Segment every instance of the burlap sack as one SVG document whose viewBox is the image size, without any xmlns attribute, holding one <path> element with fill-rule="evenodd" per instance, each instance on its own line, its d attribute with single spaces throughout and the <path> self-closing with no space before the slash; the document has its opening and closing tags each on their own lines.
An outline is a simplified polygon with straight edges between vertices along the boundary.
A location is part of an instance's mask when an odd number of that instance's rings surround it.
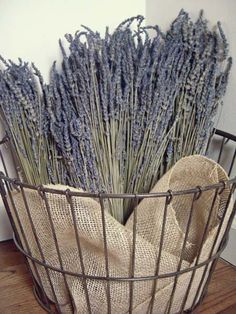
<svg viewBox="0 0 236 314">
<path fill-rule="evenodd" d="M 226 208 L 230 193 L 230 189 L 226 188 L 221 194 L 216 197 L 214 203 L 215 190 L 204 191 L 200 196 L 193 204 L 192 208 L 193 212 L 186 247 L 183 251 L 184 260 L 188 262 L 193 266 L 207 260 L 212 249 L 223 214 Z M 196 155 L 183 158 L 175 164 L 173 168 L 160 179 L 151 192 L 154 193 L 170 190 L 182 190 L 215 184 L 222 180 L 228 180 L 228 176 L 222 167 L 213 161 L 203 156 Z M 193 195 L 174 196 L 167 210 L 166 225 L 164 239 L 163 250 L 179 257 L 182 251 L 186 228 L 192 203 Z M 139 235 L 150 243 L 160 243 L 160 240 L 165 203 L 164 198 L 148 198 L 141 201 L 137 208 L 140 218 L 137 224 L 139 231 Z M 170 313 L 177 313 L 181 310 L 191 308 L 205 269 L 205 267 L 201 267 L 195 272 L 188 297 L 184 308 L 181 307 L 185 293 L 189 285 L 193 271 L 180 275 L 178 278 Z M 156 293 L 154 305 L 154 313 L 166 313 L 174 284 L 173 280 L 167 287 Z M 213 254 L 217 252 L 232 212 L 233 204 L 232 199 L 229 205 L 214 249 Z M 149 297 L 144 303 L 135 308 L 134 313 L 146 313 L 148 309 L 149 303 L 151 298 Z M 132 214 L 125 226 L 132 231 L 133 225 L 133 219 Z M 208 276 L 211 264 L 210 263 L 199 293 L 199 297 Z M 199 248 L 205 230 L 206 235 L 201 253 Z M 212 210 L 209 226 L 207 230 L 205 228 L 209 215 L 210 210 Z M 200 252 L 199 259 L 196 258 Z"/>
<path fill-rule="evenodd" d="M 75 210 L 76 221 L 79 233 L 86 275 L 106 277 L 106 267 L 104 255 L 104 248 L 103 229 L 100 204 L 95 199 L 84 197 L 73 197 L 73 206 Z M 64 270 L 81 273 L 80 259 L 77 246 L 70 205 L 64 195 L 46 193 L 47 201 L 54 227 Z M 69 303 L 71 298 L 75 313 L 87 313 L 86 297 L 82 280 L 72 276 L 66 275 L 66 281 L 62 274 L 49 270 L 49 276 L 42 266 L 37 266 L 44 290 L 49 298 L 53 301 L 57 300 L 63 313 L 73 313 L 72 308 Z M 109 269 L 109 276 L 116 277 L 130 277 L 133 236 L 133 232 L 114 219 L 109 213 L 105 212 L 106 231 Z M 46 207 L 41 197 L 37 191 L 25 189 L 25 194 L 32 219 L 46 263 L 57 268 L 61 268 Z M 145 276 L 154 275 L 156 264 L 156 248 L 137 234 L 136 243 L 135 263 L 134 276 Z M 32 256 L 42 261 L 42 257 L 31 226 L 22 193 L 15 193 L 14 199 L 19 217 L 24 229 Z M 110 281 L 110 296 L 112 313 L 127 313 L 129 309 L 129 298 L 130 284 L 126 282 L 120 282 Z M 107 286 L 105 281 L 92 280 L 88 279 L 87 284 L 92 313 L 106 313 L 107 305 L 106 291 Z M 142 281 L 133 283 L 133 308 L 145 301 L 152 291 L 153 283 L 149 281 Z M 176 271 L 179 258 L 163 251 L 160 267 L 160 273 L 164 273 Z M 158 281 L 156 292 L 169 284 L 173 278 L 167 278 Z M 16 225 L 25 249 L 27 250 L 21 231 L 16 220 Z M 67 190 L 67 186 L 50 186 L 59 190 Z M 189 263 L 184 263 L 182 267 L 188 267 Z M 35 272 L 31 263 L 32 270 L 37 280 Z M 71 191 L 79 191 L 75 189 L 70 188 Z"/>
<path fill-rule="evenodd" d="M 25 251 L 41 262 L 45 262 L 49 265 L 60 268 L 60 265 L 52 230 L 44 201 L 42 199 L 36 190 L 24 189 L 24 194 L 18 191 L 14 191 L 12 200 L 9 196 L 9 202 L 13 218 L 22 244 Z M 69 294 L 65 287 L 63 276 L 61 274 L 49 269 L 48 273 L 43 266 L 36 264 L 35 265 L 29 260 L 30 265 L 34 276 L 38 283 L 42 283 L 44 289 L 49 299 L 53 301 L 57 300 L 61 307 L 65 306 L 68 307 Z M 56 207 L 50 211 L 54 222 L 55 230 L 60 242 L 60 239 L 64 240 L 65 232 L 72 228 L 70 213 L 59 206 L 55 212 Z M 61 253 L 62 255 L 67 254 L 66 245 L 64 241 L 64 248 Z M 19 225 L 14 208 L 18 211 L 17 212 L 21 226 Z M 28 206 L 32 220 L 32 225 L 27 210 Z M 40 278 L 37 277 L 39 273 Z M 24 199 L 27 203 L 26 206 Z"/>
<path fill-rule="evenodd" d="M 106 277 L 106 267 L 104 255 L 104 245 L 102 220 L 100 204 L 94 199 L 86 197 L 72 197 L 82 250 L 83 260 L 86 275 Z M 134 276 L 150 276 L 154 275 L 161 231 L 164 200 L 160 199 L 144 199 L 137 207 L 137 230 L 135 260 Z M 155 192 L 188 188 L 198 185 L 208 185 L 227 178 L 223 170 L 216 164 L 203 157 L 196 156 L 191 159 L 185 158 L 174 166 L 157 184 L 154 189 Z M 46 193 L 47 200 L 57 239 L 63 268 L 68 271 L 81 273 L 80 258 L 75 238 L 74 226 L 69 203 L 64 195 Z M 86 296 L 82 279 L 67 275 L 65 277 L 60 273 L 51 270 L 47 273 L 42 266 L 37 266 L 44 290 L 49 298 L 53 301 L 57 299 L 62 313 L 87 313 Z M 106 231 L 108 255 L 109 277 L 130 277 L 133 236 L 132 217 L 128 220 L 126 227 L 120 224 L 109 213 L 105 212 Z M 182 196 L 177 200 L 173 199 L 171 203 L 172 208 L 168 212 L 166 227 L 166 232 L 160 265 L 159 274 L 176 271 L 179 263 L 181 247 L 183 241 L 186 218 L 191 200 L 188 196 Z M 37 191 L 25 189 L 25 194 L 40 245 L 47 264 L 61 269 L 61 267 L 57 252 L 45 203 Z M 194 206 L 198 210 L 194 215 L 190 235 L 181 269 L 189 268 L 190 263 L 194 264 L 194 260 L 197 253 L 200 235 L 203 229 L 213 192 L 204 192 Z M 22 194 L 17 192 L 13 198 L 16 205 L 18 214 L 28 241 L 28 245 L 33 256 L 42 261 L 42 255 L 40 251 L 31 225 Z M 105 281 L 86 279 L 92 314 L 107 313 L 107 285 Z M 112 313 L 129 313 L 129 302 L 130 284 L 122 281 L 110 281 L 110 296 Z M 149 280 L 133 283 L 133 313 L 146 313 L 150 302 L 153 282 Z M 157 280 L 154 308 L 154 313 L 164 313 L 169 301 L 174 281 L 174 277 Z M 219 222 L 218 213 L 222 214 L 224 203 L 230 191 L 226 190 L 216 200 L 213 216 L 201 260 L 205 260 L 209 249 L 208 243 L 212 243 L 212 239 Z M 177 285 L 172 308 L 170 313 L 178 312 L 191 275 L 187 273 L 180 276 Z M 203 269 L 198 269 L 185 308 L 190 308 L 192 294 L 196 293 L 196 287 Z M 12 205 L 13 216 L 25 250 L 27 247 L 13 211 Z M 67 186 L 48 186 L 57 189 L 66 190 Z M 31 263 L 32 270 L 37 281 L 37 275 Z M 79 190 L 70 188 L 71 192 Z M 224 228 L 228 222 L 224 221 Z M 181 215 L 184 210 L 186 215 Z"/>
</svg>

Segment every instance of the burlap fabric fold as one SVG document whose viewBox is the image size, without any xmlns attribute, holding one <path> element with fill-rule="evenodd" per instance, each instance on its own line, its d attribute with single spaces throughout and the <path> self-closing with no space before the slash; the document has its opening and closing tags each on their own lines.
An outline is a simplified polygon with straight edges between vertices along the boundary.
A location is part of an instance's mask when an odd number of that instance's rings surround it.
<svg viewBox="0 0 236 314">
<path fill-rule="evenodd" d="M 28 244 L 25 243 L 22 230 L 19 226 L 12 205 L 11 208 L 18 232 L 25 250 L 41 261 L 45 260 L 48 265 L 81 274 L 81 261 L 75 235 L 75 230 L 70 207 L 65 195 L 46 193 L 47 205 L 36 190 L 25 189 L 24 194 L 16 192 L 13 198 Z M 109 288 L 104 280 L 88 279 L 84 281 L 80 278 L 68 275 L 64 276 L 60 273 L 50 270 L 46 272 L 42 266 L 37 266 L 43 287 L 48 297 L 53 301 L 58 301 L 62 313 L 88 313 L 85 290 L 86 285 L 92 313 L 101 314 L 106 313 L 108 308 L 107 293 L 109 294 L 112 313 L 128 313 L 129 305 L 130 283 L 123 281 L 110 281 Z M 101 210 L 101 206 L 96 199 L 75 196 L 72 199 L 76 223 L 81 245 L 85 275 L 106 277 L 107 273 L 106 264 L 104 256 L 104 237 Z M 140 277 L 151 276 L 155 274 L 156 263 L 161 232 L 164 203 L 164 199 L 150 199 L 143 199 L 137 207 L 137 231 L 135 253 L 134 276 Z M 208 159 L 194 155 L 191 159 L 185 158 L 180 161 L 157 183 L 152 192 L 162 192 L 170 189 L 177 190 L 216 183 L 222 179 L 226 180 L 227 176 L 221 167 Z M 174 198 L 168 208 L 164 243 L 160 263 L 159 274 L 167 273 L 176 271 L 179 264 L 181 248 L 185 232 L 186 222 L 186 217 L 190 209 L 191 196 Z M 131 273 L 131 267 L 133 244 L 133 235 L 132 216 L 124 227 L 105 211 L 105 226 L 107 242 L 108 262 L 108 275 L 112 277 L 129 277 Z M 199 243 L 214 191 L 202 192 L 201 196 L 195 204 L 193 219 L 181 269 L 185 269 L 196 262 Z M 153 285 L 152 280 L 133 282 L 133 313 L 147 313 L 149 306 Z M 206 259 L 220 220 L 229 191 L 227 188 L 216 200 L 210 225 L 199 262 Z M 164 313 L 168 305 L 172 289 L 175 284 L 174 277 L 157 280 L 153 313 Z M 176 290 L 170 314 L 178 312 L 191 276 L 189 272 L 180 276 L 176 285 Z M 198 269 L 195 274 L 195 278 L 185 308 L 189 308 L 203 269 Z M 231 210 L 229 207 L 220 237 L 222 237 Z M 46 186 L 61 190 L 67 190 L 67 186 Z M 31 262 L 31 267 L 35 278 L 39 282 L 34 268 Z M 54 223 L 55 237 L 52 232 L 51 220 Z M 29 209 L 34 228 L 30 222 L 27 206 Z M 61 262 L 58 256 L 58 252 L 55 241 L 57 241 Z M 28 202 L 26 207 L 23 195 Z M 71 187 L 70 191 L 79 191 Z M 49 219 L 48 210 L 50 211 L 51 219 Z M 36 229 L 37 241 L 35 235 Z"/>
<path fill-rule="evenodd" d="M 183 260 L 190 263 L 190 267 L 197 265 L 207 260 L 210 256 L 212 250 L 212 255 L 217 252 L 228 223 L 233 207 L 233 200 L 229 200 L 230 194 L 230 188 L 225 188 L 221 194 L 216 193 L 215 189 L 202 192 L 199 198 L 193 202 L 194 194 L 174 196 L 167 210 L 165 230 L 164 235 L 163 250 L 179 257 L 183 249 Z M 173 168 L 160 179 L 151 192 L 154 193 L 170 190 L 184 190 L 192 188 L 211 185 L 215 184 L 222 180 L 228 180 L 228 176 L 222 167 L 212 160 L 202 156 L 196 155 L 183 158 L 176 163 Z M 197 291 L 200 294 L 208 277 L 211 262 L 206 270 L 202 266 L 193 273 L 193 271 L 178 276 L 177 284 L 173 281 L 167 287 L 156 293 L 154 305 L 154 313 L 161 314 L 168 310 L 169 302 L 172 295 L 173 286 L 175 285 L 175 290 L 170 313 L 177 313 L 181 310 L 191 308 Z M 137 209 L 140 218 L 137 222 L 137 227 L 139 231 L 139 235 L 149 242 L 154 244 L 160 242 L 165 204 L 165 199 L 161 198 L 149 198 L 141 201 Z M 146 313 L 151 298 L 147 298 L 145 302 L 136 308 L 137 313 Z M 127 229 L 133 230 L 133 219 L 132 214 L 126 224 Z M 182 308 L 183 298 L 189 286 L 190 290 L 184 308 Z M 224 219 L 223 224 L 220 226 L 221 219 L 227 207 L 229 203 Z M 189 218 L 190 222 L 189 232 L 186 237 L 186 231 L 187 225 Z M 199 290 L 198 290 L 204 271 L 205 275 Z M 185 247 L 183 247 L 185 236 L 187 240 Z M 203 246 L 201 251 L 198 249 L 203 241 Z M 192 283 L 190 287 L 190 280 L 193 275 Z M 205 228 L 208 221 L 209 227 Z M 194 214 L 190 217 L 190 211 Z M 195 299 L 195 304 L 199 300 Z M 220 231 L 217 237 L 218 230 Z"/>
<path fill-rule="evenodd" d="M 45 204 L 38 192 L 26 189 L 25 193 L 33 224 L 37 232 L 39 244 L 42 250 L 44 258 L 48 265 L 70 271 L 81 274 L 81 268 L 79 252 L 77 245 L 70 205 L 64 195 L 46 193 L 47 201 L 54 227 L 60 255 L 62 260 L 62 265 L 60 264 L 49 218 Z M 86 275 L 106 277 L 106 270 L 102 219 L 100 205 L 95 199 L 84 197 L 73 197 L 72 199 L 80 241 L 84 266 Z M 71 298 L 75 313 L 84 313 L 88 312 L 83 280 L 69 275 L 63 276 L 62 274 L 51 270 L 47 273 L 42 266 L 37 266 L 38 271 L 45 291 L 48 297 L 53 301 L 57 300 L 63 313 L 73 313 L 72 309 L 69 303 Z M 128 278 L 130 274 L 133 239 L 133 232 L 121 224 L 105 211 L 105 219 L 109 272 L 110 277 L 123 277 Z M 137 234 L 136 243 L 134 276 L 145 276 L 154 275 L 156 263 L 156 248 Z M 24 232 L 27 236 L 28 246 L 33 256 L 42 262 L 42 256 L 32 228 L 29 219 L 23 197 L 21 193 L 15 193 L 14 198 L 20 220 L 23 226 Z M 130 283 L 123 281 L 110 281 L 110 292 L 111 308 L 113 313 L 127 313 L 129 309 L 129 301 Z M 91 306 L 92 313 L 105 313 L 107 309 L 107 285 L 105 281 L 88 279 L 86 282 Z M 137 306 L 145 301 L 152 291 L 153 283 L 149 281 L 141 281 L 133 283 L 133 306 Z M 168 253 L 163 252 L 161 262 L 160 273 L 175 272 L 179 258 Z M 156 291 L 168 285 L 173 279 L 166 278 L 157 283 Z M 18 231 L 21 236 L 24 248 L 28 250 L 17 222 L 16 223 Z M 67 186 L 51 186 L 59 190 L 66 190 Z M 34 268 L 31 263 L 33 273 L 37 279 Z M 187 267 L 189 263 L 184 263 L 183 267 Z M 70 188 L 71 191 L 79 191 L 75 189 Z"/>
</svg>

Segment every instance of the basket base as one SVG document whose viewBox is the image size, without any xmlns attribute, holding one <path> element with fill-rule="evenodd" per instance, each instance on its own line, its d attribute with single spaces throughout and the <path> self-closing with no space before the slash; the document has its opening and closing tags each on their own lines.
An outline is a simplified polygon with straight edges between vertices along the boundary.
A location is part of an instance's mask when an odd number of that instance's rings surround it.
<svg viewBox="0 0 236 314">
<path fill-rule="evenodd" d="M 40 286 L 35 282 L 34 283 L 33 288 L 33 292 L 36 300 L 38 303 L 46 312 L 51 313 L 56 313 L 55 308 L 55 307 L 51 301 L 47 298 L 47 302 L 45 302 L 45 297 Z"/>
<path fill-rule="evenodd" d="M 48 299 L 47 300 L 50 307 L 50 309 L 45 302 L 45 298 L 41 288 L 35 281 L 33 288 L 33 291 L 35 298 L 40 306 L 48 313 L 55 314 L 57 313 L 55 305 Z M 197 304 L 191 309 L 184 311 L 185 314 L 191 314 L 197 308 L 202 304 L 203 300 L 207 294 L 207 289 L 204 294 Z"/>
</svg>

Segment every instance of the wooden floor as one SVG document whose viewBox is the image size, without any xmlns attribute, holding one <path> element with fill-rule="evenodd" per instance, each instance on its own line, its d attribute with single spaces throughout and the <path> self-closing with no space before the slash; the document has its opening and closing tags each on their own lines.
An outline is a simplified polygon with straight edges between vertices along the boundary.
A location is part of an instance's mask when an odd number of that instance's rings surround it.
<svg viewBox="0 0 236 314">
<path fill-rule="evenodd" d="M 35 300 L 32 290 L 32 284 L 23 260 L 20 254 L 17 250 L 12 241 L 8 241 L 0 243 L 0 314 L 41 314 L 45 313 Z M 208 294 L 204 302 L 194 314 L 214 314 L 218 313 L 223 314 L 236 314 L 236 268 L 221 260 L 218 264 L 209 288 Z"/>
</svg>

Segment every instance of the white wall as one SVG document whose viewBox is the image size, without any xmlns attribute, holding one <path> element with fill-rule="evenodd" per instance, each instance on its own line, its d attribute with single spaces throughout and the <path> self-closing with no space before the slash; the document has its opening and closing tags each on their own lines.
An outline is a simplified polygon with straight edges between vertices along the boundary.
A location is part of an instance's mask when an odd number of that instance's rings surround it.
<svg viewBox="0 0 236 314">
<path fill-rule="evenodd" d="M 195 19 L 199 13 L 200 9 L 204 9 L 205 17 L 210 21 L 209 25 L 214 25 L 219 19 L 222 23 L 222 25 L 230 44 L 230 53 L 234 60 L 233 66 L 230 77 L 227 93 L 224 99 L 224 106 L 218 126 L 221 129 L 236 134 L 236 20 L 235 16 L 236 12 L 236 0 L 163 0 L 146 0 L 146 14 L 147 24 L 158 24 L 163 30 L 167 29 L 171 21 L 175 19 L 178 13 L 182 8 L 189 12 L 191 16 Z"/>
<path fill-rule="evenodd" d="M 58 43 L 58 39 L 63 37 L 66 33 L 74 33 L 81 28 L 81 23 L 103 33 L 107 25 L 112 29 L 126 18 L 140 14 L 144 15 L 145 11 L 145 0 L 109 0 L 26 0 L 0 0 L 0 54 L 7 59 L 9 58 L 15 60 L 20 57 L 24 60 L 35 63 L 47 81 L 50 66 L 54 60 L 60 60 L 60 55 Z M 4 209 L 2 203 L 0 203 L 0 241 L 11 237 L 11 232 L 7 217 Z M 4 131 L 0 128 L 0 139 Z M 0 171 L 3 169 L 0 162 Z"/>
<path fill-rule="evenodd" d="M 35 62 L 43 74 L 45 78 L 48 77 L 49 67 L 54 60 L 60 60 L 60 53 L 58 47 L 58 39 L 63 38 L 65 33 L 70 33 L 74 34 L 77 30 L 81 30 L 81 24 L 85 25 L 102 33 L 106 26 L 113 28 L 128 17 L 145 13 L 145 0 L 112 0 L 34 0 L 0 0 L 0 35 L 1 41 L 0 54 L 7 58 L 15 60 L 20 57 L 24 60 Z"/>
</svg>

